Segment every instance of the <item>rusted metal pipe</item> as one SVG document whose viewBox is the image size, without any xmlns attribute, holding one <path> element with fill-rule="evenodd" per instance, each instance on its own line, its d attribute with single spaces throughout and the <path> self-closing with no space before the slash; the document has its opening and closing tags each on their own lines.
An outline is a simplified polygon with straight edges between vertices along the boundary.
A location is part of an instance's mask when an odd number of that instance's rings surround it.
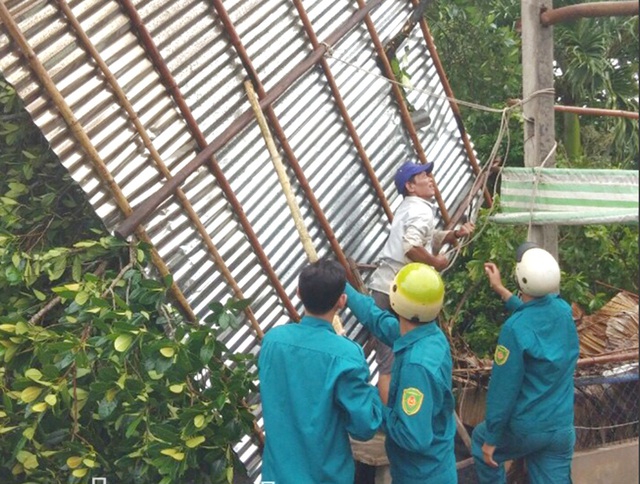
<svg viewBox="0 0 640 484">
<path fill-rule="evenodd" d="M 135 7 L 130 0 L 120 0 L 137 31 L 163 82 L 171 94 L 200 148 L 203 149 L 190 164 L 168 180 L 162 188 L 169 187 L 173 188 L 160 198 L 159 194 L 163 193 L 162 189 L 157 192 L 144 202 L 137 209 L 115 232 L 121 237 L 128 237 L 133 229 L 141 223 L 143 218 L 148 217 L 154 209 L 176 190 L 189 175 L 202 164 L 206 163 L 231 206 L 247 237 L 264 271 L 290 316 L 293 320 L 300 320 L 299 315 L 276 274 L 240 204 L 225 176 L 218 164 L 212 156 L 214 151 L 210 150 L 205 138 L 197 123 L 178 86 L 138 13 Z M 196 159 L 200 163 L 187 173 L 187 169 Z M 136 211 L 140 211 L 144 208 L 145 212 L 136 217 Z M 252 115 L 250 109 L 247 114 Z"/>
<path fill-rule="evenodd" d="M 335 255 L 346 271 L 350 281 L 354 282 L 347 259 L 310 185 L 285 134 L 276 114 L 271 105 L 267 105 L 263 110 L 270 122 L 286 158 L 307 198 L 312 209 L 332 248 Z M 221 0 L 213 0 L 214 7 L 225 28 L 226 32 L 230 39 L 245 68 L 251 77 L 259 98 L 264 98 L 266 94 L 264 87 L 253 65 L 252 61 L 241 40 Z"/>
<path fill-rule="evenodd" d="M 73 13 L 66 0 L 56 0 L 59 6 L 82 43 L 87 52 L 97 64 L 122 107 L 127 113 L 137 132 L 158 168 L 167 179 L 171 177 L 170 171 L 160 156 L 148 134 L 126 94 L 97 50 Z M 176 195 L 189 217 L 196 227 L 215 263 L 238 299 L 245 299 L 244 295 L 218 251 L 212 240 L 191 204 L 182 190 L 177 190 Z M 260 340 L 264 335 L 250 305 L 243 310 L 246 316 Z"/>
<path fill-rule="evenodd" d="M 601 364 L 618 363 L 634 361 L 638 362 L 638 350 L 637 348 L 633 351 L 628 351 L 621 353 L 606 355 L 590 357 L 584 357 L 578 360 L 577 365 L 579 367 L 583 367 L 596 365 Z"/>
<path fill-rule="evenodd" d="M 471 166 L 477 176 L 481 171 L 479 164 L 467 133 L 463 124 L 459 106 L 453 99 L 455 98 L 454 94 L 439 56 L 436 48 L 426 20 L 423 17 L 420 21 L 420 26 L 428 49 L 446 95 L 449 99 L 449 103 L 452 110 Z M 493 203 L 491 195 L 486 188 L 482 191 L 487 206 L 491 207 Z M 453 216 L 449 225 L 452 226 L 458 222 L 459 217 Z M 414 6 L 418 0 L 413 0 Z"/>
<path fill-rule="evenodd" d="M 577 367 L 595 366 L 594 365 L 615 363 L 634 362 L 638 362 L 638 350 L 637 348 L 632 351 L 617 352 L 610 354 L 600 355 L 602 356 L 586 357 L 580 358 L 577 362 Z M 488 372 L 492 371 L 492 365 L 473 368 L 457 368 L 453 370 L 453 373 L 458 375 L 463 374 L 470 374 Z"/>
<path fill-rule="evenodd" d="M 381 41 L 371 18 L 367 15 L 365 22 L 371 38 L 372 39 L 384 74 L 391 81 L 391 88 L 399 108 L 402 121 L 409 137 L 412 141 L 413 146 L 419 160 L 423 163 L 427 163 L 426 155 L 418 138 L 416 130 L 407 106 L 403 98 L 402 92 L 395 80 L 395 76 L 391 67 L 390 62 L 386 55 L 384 46 Z M 434 178 L 435 198 L 446 225 L 450 222 L 450 217 Z M 364 0 L 358 0 L 358 4 L 361 8 L 364 4 Z"/>
<path fill-rule="evenodd" d="M 319 61 L 333 95 L 334 99 L 356 149 L 359 155 L 366 172 L 388 219 L 391 222 L 393 218 L 393 213 L 391 209 L 384 193 L 360 138 L 349 114 L 329 65 L 324 57 Z M 294 0 L 293 2 L 303 23 L 304 28 L 311 42 L 314 49 L 319 48 L 319 43 L 318 39 L 301 0 Z"/>
<path fill-rule="evenodd" d="M 609 109 L 593 108 L 571 106 L 559 105 L 555 105 L 553 110 L 560 112 L 567 112 L 582 115 L 604 116 L 621 117 L 631 119 L 639 119 L 639 113 L 635 112 Z"/>
<path fill-rule="evenodd" d="M 155 193 L 137 207 L 133 212 L 116 230 L 116 234 L 122 237 L 128 237 L 136 227 L 145 221 L 159 205 L 163 203 L 186 179 L 247 126 L 254 119 L 253 111 L 249 108 L 240 115 L 217 137 L 169 180 Z M 371 0 L 350 17 L 325 39 L 323 43 L 279 81 L 260 101 L 260 105 L 263 109 L 281 96 L 291 85 L 316 64 L 325 54 L 329 46 L 333 45 L 343 37 L 375 8 L 382 4 L 384 0 Z M 119 0 L 123 2 L 130 3 L 129 0 Z"/>
<path fill-rule="evenodd" d="M 616 16 L 631 16 L 638 15 L 640 10 L 638 1 L 613 1 L 611 2 L 603 2 L 585 3 L 562 7 L 555 9 L 548 9 L 541 12 L 540 17 L 541 24 L 544 26 L 549 26 L 557 23 L 570 21 L 581 18 Z"/>
</svg>

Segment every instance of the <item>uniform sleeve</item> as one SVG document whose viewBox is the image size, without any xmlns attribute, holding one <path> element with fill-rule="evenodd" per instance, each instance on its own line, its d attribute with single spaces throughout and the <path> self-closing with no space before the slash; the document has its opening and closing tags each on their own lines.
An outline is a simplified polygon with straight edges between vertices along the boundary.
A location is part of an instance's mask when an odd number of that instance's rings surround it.
<svg viewBox="0 0 640 484">
<path fill-rule="evenodd" d="M 398 385 L 398 394 L 394 407 L 384 407 L 384 426 L 385 432 L 398 446 L 411 452 L 424 453 L 429 447 L 433 439 L 433 429 L 432 425 L 434 412 L 434 404 L 442 401 L 438 385 L 434 383 L 433 376 L 426 369 L 418 365 L 409 364 L 403 366 L 400 373 Z"/>
<path fill-rule="evenodd" d="M 382 423 L 382 404 L 377 389 L 368 383 L 369 379 L 369 370 L 363 355 L 361 365 L 352 367 L 342 372 L 336 383 L 335 392 L 335 397 L 339 406 L 343 408 L 347 417 L 347 423 L 346 428 L 349 434 L 356 440 L 368 440 L 372 438 Z"/>
<path fill-rule="evenodd" d="M 494 356 L 494 360 L 487 397 L 486 416 L 487 435 L 486 442 L 491 445 L 499 445 L 502 435 L 510 420 L 523 381 L 524 371 L 523 351 L 519 342 L 516 338 L 512 326 L 506 324 L 500 334 Z"/>
<path fill-rule="evenodd" d="M 394 341 L 400 337 L 399 321 L 391 312 L 380 309 L 375 303 L 373 299 L 360 293 L 348 283 L 345 290 L 347 297 L 347 306 L 353 313 L 358 321 L 376 336 L 382 342 L 391 347 Z"/>
<path fill-rule="evenodd" d="M 511 313 L 512 313 L 522 306 L 523 304 L 522 300 L 517 296 L 513 294 L 512 294 L 510 298 L 506 301 L 505 306 L 506 309 Z"/>
</svg>

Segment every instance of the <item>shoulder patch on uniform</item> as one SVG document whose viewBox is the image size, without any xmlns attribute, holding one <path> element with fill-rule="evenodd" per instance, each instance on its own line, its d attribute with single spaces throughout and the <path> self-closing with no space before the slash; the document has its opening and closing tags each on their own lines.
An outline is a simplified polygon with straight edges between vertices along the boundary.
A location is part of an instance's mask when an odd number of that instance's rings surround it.
<svg viewBox="0 0 640 484">
<path fill-rule="evenodd" d="M 502 345 L 498 345 L 496 348 L 494 356 L 494 360 L 497 365 L 503 365 L 508 359 L 510 352 L 506 347 Z"/>
<path fill-rule="evenodd" d="M 410 416 L 416 414 L 420 409 L 424 399 L 424 396 L 422 392 L 416 388 L 411 387 L 403 389 L 402 398 L 402 408 L 405 413 Z"/>
</svg>

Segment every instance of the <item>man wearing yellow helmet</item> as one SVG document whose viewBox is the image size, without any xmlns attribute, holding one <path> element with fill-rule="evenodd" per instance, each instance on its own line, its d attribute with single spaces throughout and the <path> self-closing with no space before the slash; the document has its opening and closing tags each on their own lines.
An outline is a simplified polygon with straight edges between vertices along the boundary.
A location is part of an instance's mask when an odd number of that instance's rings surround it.
<svg viewBox="0 0 640 484">
<path fill-rule="evenodd" d="M 574 418 L 574 388 L 573 377 L 579 350 L 578 337 L 570 305 L 559 297 L 560 269 L 552 255 L 528 241 L 519 247 L 516 254 L 516 277 L 521 294 L 520 299 L 503 285 L 498 268 L 492 263 L 485 264 L 485 270 L 492 288 L 503 300 L 512 313 L 501 329 L 494 357 L 494 363 L 487 398 L 486 420 L 478 425 L 473 432 L 472 452 L 479 481 L 483 484 L 502 484 L 506 482 L 503 461 L 525 457 L 530 483 L 536 483 L 571 484 L 571 463 L 575 441 Z"/>
<path fill-rule="evenodd" d="M 455 484 L 457 480 L 454 449 L 455 424 L 454 415 L 455 400 L 451 391 L 452 373 L 452 362 L 448 340 L 435 321 L 443 304 L 444 296 L 444 285 L 440 276 L 433 267 L 420 263 L 409 263 L 399 270 L 389 289 L 390 303 L 395 313 L 378 308 L 372 298 L 361 294 L 348 284 L 345 290 L 348 306 L 358 320 L 385 344 L 393 348 L 394 356 L 388 401 L 383 414 L 383 427 L 387 437 L 385 445 L 389 459 L 393 484 Z"/>
</svg>

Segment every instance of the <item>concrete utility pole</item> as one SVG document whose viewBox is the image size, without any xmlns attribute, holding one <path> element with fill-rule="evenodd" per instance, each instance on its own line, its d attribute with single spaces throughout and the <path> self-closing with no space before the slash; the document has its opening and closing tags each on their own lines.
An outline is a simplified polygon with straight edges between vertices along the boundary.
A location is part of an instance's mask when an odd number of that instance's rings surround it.
<svg viewBox="0 0 640 484">
<path fill-rule="evenodd" d="M 523 88 L 523 99 L 528 100 L 523 106 L 523 113 L 525 121 L 524 138 L 524 163 L 526 167 L 542 166 L 549 168 L 555 166 L 555 139 L 554 106 L 555 95 L 551 92 L 537 95 L 529 99 L 537 91 L 553 88 L 553 26 L 544 27 L 541 23 L 540 14 L 546 9 L 552 9 L 552 0 L 521 0 L 522 28 Z M 558 230 L 556 225 L 548 226 L 531 226 L 528 236 L 529 240 L 544 248 L 557 258 L 558 254 Z"/>
</svg>

